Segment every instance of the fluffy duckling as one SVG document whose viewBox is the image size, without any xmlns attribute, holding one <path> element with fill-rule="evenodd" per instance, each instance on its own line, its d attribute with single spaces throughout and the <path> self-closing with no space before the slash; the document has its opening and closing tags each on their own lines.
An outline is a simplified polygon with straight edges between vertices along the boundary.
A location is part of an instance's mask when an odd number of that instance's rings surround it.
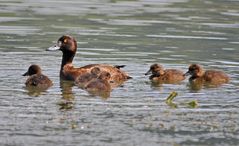
<svg viewBox="0 0 239 146">
<path fill-rule="evenodd" d="M 28 69 L 28 71 L 22 75 L 25 76 L 30 76 L 26 81 L 25 83 L 26 87 L 35 87 L 41 89 L 46 89 L 53 85 L 52 81 L 46 76 L 41 73 L 41 68 L 37 65 L 31 65 Z"/>
<path fill-rule="evenodd" d="M 174 69 L 164 69 L 162 65 L 156 64 L 154 64 L 150 66 L 150 69 L 144 74 L 147 75 L 152 74 L 149 78 L 151 81 L 159 83 L 167 83 L 169 84 L 178 83 L 183 80 L 185 79 L 184 73 L 182 71 Z"/>
<path fill-rule="evenodd" d="M 96 92 L 110 92 L 111 90 L 111 86 L 109 82 L 109 81 L 111 77 L 110 73 L 106 72 L 107 71 L 102 71 L 98 77 L 98 78 L 91 80 L 85 87 L 85 88 L 87 91 Z"/>
<path fill-rule="evenodd" d="M 87 72 L 81 75 L 76 78 L 75 83 L 76 85 L 82 88 L 89 82 L 93 79 L 96 79 L 99 75 L 101 71 L 100 72 L 100 68 L 96 67 L 95 67 L 89 72 Z"/>
<path fill-rule="evenodd" d="M 204 83 L 214 85 L 220 85 L 226 83 L 228 83 L 230 79 L 229 80 L 229 76 L 224 73 L 225 72 L 214 70 L 207 70 L 205 71 L 200 65 L 196 64 L 191 64 L 188 69 L 189 70 L 185 73 L 185 77 L 187 75 L 191 75 L 191 77 L 189 79 L 190 83 L 200 84 Z"/>
</svg>

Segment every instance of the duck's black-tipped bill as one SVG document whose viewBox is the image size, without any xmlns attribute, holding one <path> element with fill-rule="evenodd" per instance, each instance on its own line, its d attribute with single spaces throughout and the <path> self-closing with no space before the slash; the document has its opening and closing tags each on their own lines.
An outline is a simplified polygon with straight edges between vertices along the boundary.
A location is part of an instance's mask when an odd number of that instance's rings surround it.
<svg viewBox="0 0 239 146">
<path fill-rule="evenodd" d="M 184 76 L 188 76 L 192 73 L 189 71 L 185 73 Z"/>
<path fill-rule="evenodd" d="M 48 48 L 47 47 L 46 51 L 53 51 L 60 50 L 60 47 L 56 45 L 53 46 Z"/>
<path fill-rule="evenodd" d="M 147 75 L 151 74 L 151 70 L 149 70 L 144 74 Z"/>
<path fill-rule="evenodd" d="M 27 72 L 22 75 L 23 76 L 28 76 L 30 74 Z"/>
</svg>

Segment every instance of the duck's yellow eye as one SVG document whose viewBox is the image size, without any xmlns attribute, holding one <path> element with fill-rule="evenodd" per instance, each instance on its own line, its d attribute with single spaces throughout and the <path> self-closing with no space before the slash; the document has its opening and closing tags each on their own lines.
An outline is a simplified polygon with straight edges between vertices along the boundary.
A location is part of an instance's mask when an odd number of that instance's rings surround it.
<svg viewBox="0 0 239 146">
<path fill-rule="evenodd" d="M 63 39 L 65 40 L 62 42 L 67 43 L 67 39 Z"/>
</svg>

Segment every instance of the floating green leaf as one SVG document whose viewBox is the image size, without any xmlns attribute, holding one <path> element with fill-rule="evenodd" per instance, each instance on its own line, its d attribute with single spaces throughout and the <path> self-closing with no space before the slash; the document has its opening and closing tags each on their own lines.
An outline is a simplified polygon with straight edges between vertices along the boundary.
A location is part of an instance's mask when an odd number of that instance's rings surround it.
<svg viewBox="0 0 239 146">
<path fill-rule="evenodd" d="M 172 108 L 177 108 L 178 106 L 178 105 L 172 102 L 170 102 L 166 104 Z"/>
<path fill-rule="evenodd" d="M 57 104 L 60 106 L 60 110 L 69 110 L 73 108 L 74 104 L 72 101 L 62 101 Z"/>
<path fill-rule="evenodd" d="M 188 102 L 187 105 L 192 108 L 197 108 L 198 106 L 198 104 L 197 100 L 195 100 Z"/>
<path fill-rule="evenodd" d="M 173 100 L 178 94 L 177 92 L 173 91 L 173 93 L 172 91 L 168 97 L 167 96 L 166 103 L 171 103 Z"/>
<path fill-rule="evenodd" d="M 176 104 L 172 102 L 173 100 L 178 94 L 177 92 L 173 91 L 173 93 L 172 91 L 168 97 L 167 96 L 166 103 L 167 105 L 173 108 L 177 108 L 177 104 Z"/>
</svg>

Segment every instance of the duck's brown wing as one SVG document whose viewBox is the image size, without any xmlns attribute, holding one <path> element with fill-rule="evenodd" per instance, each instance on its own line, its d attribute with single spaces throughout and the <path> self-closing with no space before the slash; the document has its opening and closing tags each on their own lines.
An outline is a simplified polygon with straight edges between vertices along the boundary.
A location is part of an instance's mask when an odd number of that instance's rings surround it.
<svg viewBox="0 0 239 146">
<path fill-rule="evenodd" d="M 102 66 L 102 64 L 88 64 L 90 65 L 86 65 L 82 67 L 79 68 L 81 69 L 92 69 L 94 67 Z"/>
<path fill-rule="evenodd" d="M 131 78 L 127 73 L 114 66 L 109 65 L 105 64 L 89 64 L 91 65 L 87 65 L 80 68 L 80 69 L 84 69 L 88 71 L 86 72 L 90 72 L 94 67 L 98 67 L 101 71 L 105 71 L 110 73 L 111 77 L 111 79 L 109 80 L 116 82 L 125 81 Z"/>
<path fill-rule="evenodd" d="M 164 77 L 165 75 L 165 80 L 166 80 L 173 83 L 176 82 L 177 82 L 181 81 L 185 79 L 184 73 L 182 71 L 175 69 L 167 69 L 166 71 L 165 69 L 165 73 Z"/>
<path fill-rule="evenodd" d="M 42 75 L 36 75 L 30 76 L 27 80 L 25 84 L 27 85 L 25 86 L 34 86 L 40 88 L 45 88 L 49 87 L 53 85 L 51 80 L 46 76 L 41 74 Z"/>
<path fill-rule="evenodd" d="M 204 76 L 204 80 L 207 82 L 214 84 L 220 84 L 229 82 L 229 77 L 223 72 L 221 71 L 209 70 L 205 72 Z"/>
</svg>

